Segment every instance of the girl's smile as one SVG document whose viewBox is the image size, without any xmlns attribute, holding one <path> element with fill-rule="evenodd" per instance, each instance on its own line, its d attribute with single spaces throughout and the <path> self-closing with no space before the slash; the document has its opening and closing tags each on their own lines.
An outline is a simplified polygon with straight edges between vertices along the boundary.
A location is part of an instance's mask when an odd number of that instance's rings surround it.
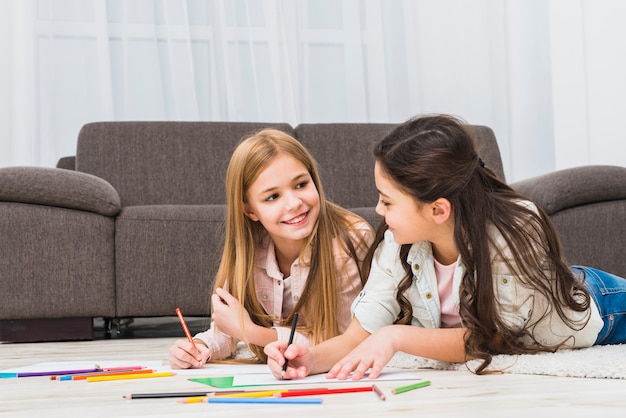
<svg viewBox="0 0 626 418">
<path fill-rule="evenodd" d="M 303 222 L 308 216 L 309 212 L 306 212 L 295 218 L 290 219 L 292 220 L 285 221 L 283 222 L 289 225 L 296 225 Z"/>
</svg>

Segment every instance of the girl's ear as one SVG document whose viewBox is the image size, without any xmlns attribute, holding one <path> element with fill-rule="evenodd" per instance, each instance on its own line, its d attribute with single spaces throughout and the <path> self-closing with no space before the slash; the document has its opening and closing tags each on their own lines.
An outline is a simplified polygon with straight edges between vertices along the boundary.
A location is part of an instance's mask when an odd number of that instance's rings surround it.
<svg viewBox="0 0 626 418">
<path fill-rule="evenodd" d="M 245 215 L 255 222 L 259 221 L 259 220 L 258 216 L 256 216 L 252 209 L 248 204 L 244 203 L 243 207 L 244 215 Z"/>
<path fill-rule="evenodd" d="M 449 200 L 444 198 L 439 198 L 432 203 L 432 213 L 433 219 L 436 224 L 442 224 L 446 222 L 450 219 L 452 211 L 451 204 Z"/>
</svg>

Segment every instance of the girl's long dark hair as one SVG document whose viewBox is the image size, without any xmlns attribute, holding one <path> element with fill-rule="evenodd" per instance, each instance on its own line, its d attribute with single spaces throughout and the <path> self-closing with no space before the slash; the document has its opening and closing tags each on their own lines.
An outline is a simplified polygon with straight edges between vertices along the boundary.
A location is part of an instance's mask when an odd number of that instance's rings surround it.
<svg viewBox="0 0 626 418">
<path fill-rule="evenodd" d="M 466 270 L 459 289 L 461 322 L 467 330 L 465 337 L 465 348 L 467 357 L 484 360 L 475 372 L 481 374 L 496 354 L 536 353 L 542 351 L 555 351 L 560 346 L 547 346 L 533 338 L 532 329 L 536 322 L 528 324 L 521 330 L 513 329 L 500 318 L 492 265 L 493 261 L 505 262 L 521 284 L 538 292 L 550 305 L 542 318 L 554 311 L 573 329 L 580 326 L 566 316 L 565 308 L 581 312 L 589 308 L 590 298 L 580 282 L 569 269 L 564 257 L 556 230 L 546 213 L 538 206 L 536 211 L 519 202 L 530 200 L 514 190 L 499 179 L 478 157 L 469 127 L 461 120 L 447 115 L 429 115 L 412 119 L 399 126 L 375 146 L 374 155 L 383 170 L 401 190 L 423 203 L 430 203 L 441 197 L 451 201 L 454 219 L 454 240 Z M 402 309 L 396 323 L 409 324 L 412 317 L 412 308 L 404 293 L 412 284 L 412 272 L 405 259 L 411 244 L 402 245 L 400 254 L 406 273 L 399 285 L 396 297 Z M 365 265 L 368 270 L 376 247 L 382 239 L 386 226 L 383 222 L 378 230 L 376 240 L 365 260 Z M 505 241 L 510 253 L 502 254 L 493 241 L 492 227 L 496 229 Z"/>
</svg>

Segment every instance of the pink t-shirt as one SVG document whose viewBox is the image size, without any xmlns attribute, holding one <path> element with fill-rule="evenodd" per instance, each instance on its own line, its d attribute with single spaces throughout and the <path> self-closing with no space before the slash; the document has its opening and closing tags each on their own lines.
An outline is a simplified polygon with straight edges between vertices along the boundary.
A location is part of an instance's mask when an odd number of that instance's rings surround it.
<svg viewBox="0 0 626 418">
<path fill-rule="evenodd" d="M 455 303 L 452 286 L 454 273 L 456 266 L 456 262 L 449 265 L 440 264 L 435 258 L 434 263 L 437 280 L 437 285 L 441 311 L 441 328 L 450 328 L 459 327 L 461 324 L 458 308 Z"/>
</svg>

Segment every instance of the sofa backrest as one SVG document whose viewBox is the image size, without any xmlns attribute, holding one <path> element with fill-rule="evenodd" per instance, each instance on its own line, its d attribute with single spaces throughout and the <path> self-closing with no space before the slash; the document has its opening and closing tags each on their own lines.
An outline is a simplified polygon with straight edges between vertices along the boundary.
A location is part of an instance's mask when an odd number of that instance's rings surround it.
<svg viewBox="0 0 626 418">
<path fill-rule="evenodd" d="M 227 166 L 233 151 L 242 138 L 267 127 L 280 129 L 297 138 L 312 154 L 318 163 L 325 193 L 330 200 L 346 208 L 375 207 L 378 197 L 373 178 L 374 161 L 372 151 L 373 144 L 395 128 L 398 124 L 356 123 L 300 124 L 294 129 L 288 124 L 232 122 L 189 122 L 155 121 L 151 122 L 98 122 L 84 125 L 79 134 L 75 159 L 75 169 L 105 179 L 117 190 L 123 206 L 171 204 L 225 204 L 224 180 Z M 493 131 L 486 126 L 471 126 L 479 153 L 487 166 L 504 180 L 501 157 Z"/>
<path fill-rule="evenodd" d="M 341 124 L 337 123 L 323 124 L 300 124 L 295 128 L 296 138 L 311 152 L 318 164 L 322 183 L 327 199 L 346 208 L 370 207 L 377 205 L 378 195 L 374 182 L 374 161 L 372 150 L 374 143 L 382 138 L 397 125 L 391 124 L 357 123 Z"/>
<path fill-rule="evenodd" d="M 318 163 L 323 186 L 328 199 L 346 208 L 374 207 L 379 197 L 374 183 L 374 159 L 372 151 L 374 144 L 395 128 L 397 124 L 358 123 L 350 124 L 332 124 L 300 124 L 295 128 L 296 137 L 312 154 Z M 500 153 L 494 133 L 489 127 L 474 125 L 471 128 L 478 152 L 485 164 L 504 180 L 504 175 Z"/>
<path fill-rule="evenodd" d="M 471 127 L 477 151 L 479 155 L 484 162 L 486 167 L 490 168 L 502 181 L 506 181 L 500 152 L 495 135 L 492 129 L 486 126 L 474 125 Z"/>
<path fill-rule="evenodd" d="M 118 191 L 123 206 L 169 204 L 222 204 L 226 201 L 224 183 L 226 170 L 231 154 L 241 139 L 265 127 L 273 127 L 294 135 L 293 128 L 287 124 L 247 123 L 239 122 L 160 122 L 98 122 L 85 125 L 79 133 L 75 163 L 75 170 L 98 176 L 109 182 Z"/>
</svg>

